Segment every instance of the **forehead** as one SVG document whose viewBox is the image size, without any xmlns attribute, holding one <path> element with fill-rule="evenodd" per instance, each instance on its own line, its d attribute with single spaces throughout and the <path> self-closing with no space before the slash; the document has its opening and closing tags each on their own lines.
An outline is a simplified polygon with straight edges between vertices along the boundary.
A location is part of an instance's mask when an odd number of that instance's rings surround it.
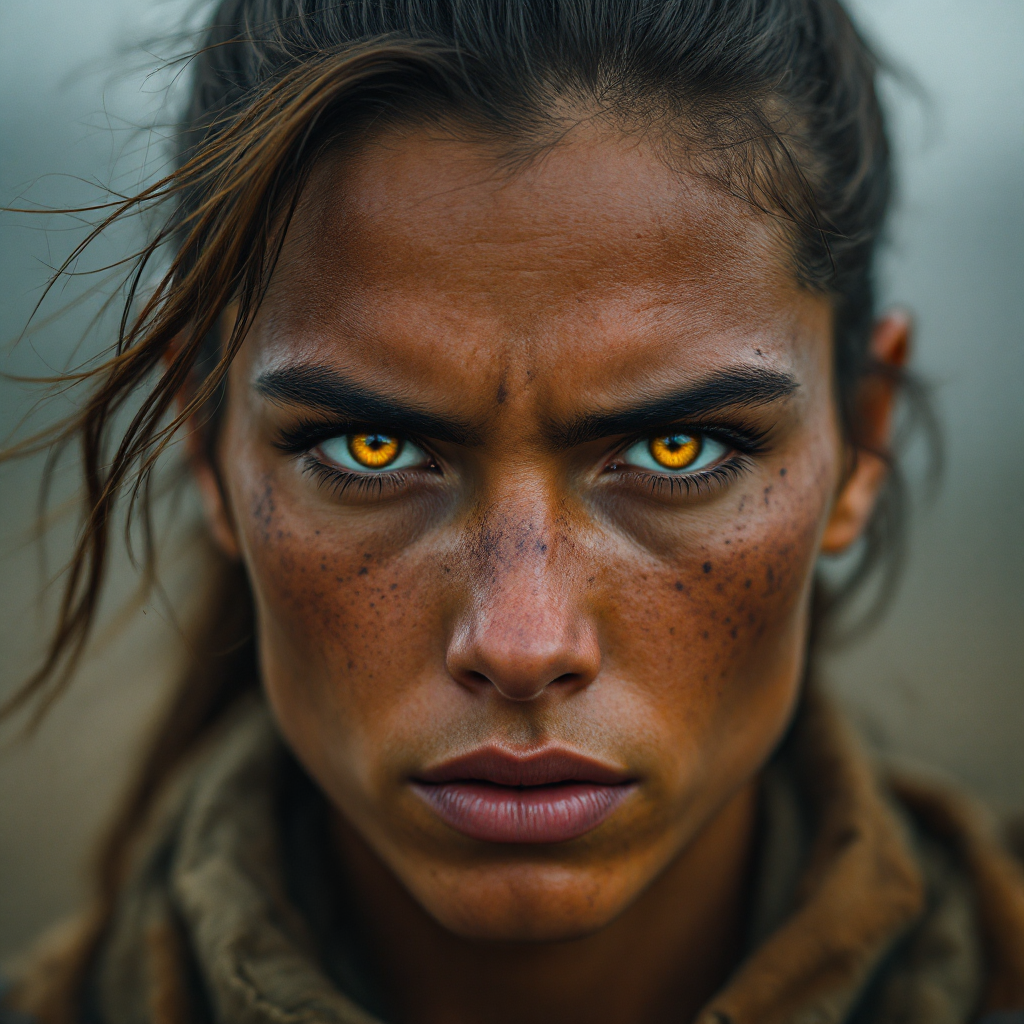
<svg viewBox="0 0 1024 1024">
<path fill-rule="evenodd" d="M 687 374 L 747 353 L 795 368 L 800 341 L 821 331 L 823 303 L 800 288 L 791 274 L 786 244 L 764 219 L 699 176 L 671 168 L 642 140 L 577 133 L 513 171 L 487 146 L 422 130 L 384 133 L 351 153 L 329 155 L 313 172 L 300 202 L 255 331 L 259 368 L 294 359 L 328 361 L 348 371 L 386 372 L 396 385 L 411 385 L 442 370 L 449 383 L 470 373 L 476 382 L 521 368 L 527 378 L 561 387 L 569 363 L 575 385 L 606 389 L 610 364 L 619 383 L 649 376 L 654 366 Z"/>
</svg>

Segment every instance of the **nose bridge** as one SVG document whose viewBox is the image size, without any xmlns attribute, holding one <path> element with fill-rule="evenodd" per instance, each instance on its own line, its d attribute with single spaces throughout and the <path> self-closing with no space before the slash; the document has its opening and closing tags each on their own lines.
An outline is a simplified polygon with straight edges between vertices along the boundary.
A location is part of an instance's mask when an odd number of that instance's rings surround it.
<svg viewBox="0 0 1024 1024">
<path fill-rule="evenodd" d="M 577 584 L 581 567 L 568 518 L 559 511 L 554 497 L 539 490 L 521 488 L 490 504 L 479 516 L 475 527 L 469 531 L 462 561 L 463 596 L 448 652 L 448 669 L 456 680 L 468 685 L 490 684 L 508 699 L 528 700 L 540 695 L 551 683 L 585 685 L 596 675 L 600 658 L 596 635 L 581 604 Z"/>
</svg>

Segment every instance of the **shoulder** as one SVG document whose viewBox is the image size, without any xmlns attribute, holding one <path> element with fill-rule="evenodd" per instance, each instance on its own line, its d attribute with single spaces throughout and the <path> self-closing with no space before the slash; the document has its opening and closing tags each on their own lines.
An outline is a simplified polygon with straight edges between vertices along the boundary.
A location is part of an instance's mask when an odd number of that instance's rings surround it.
<svg viewBox="0 0 1024 1024">
<path fill-rule="evenodd" d="M 881 786 L 905 832 L 923 878 L 925 893 L 924 911 L 881 963 L 863 1001 L 863 1013 L 854 1016 L 852 1024 L 917 1019 L 939 1022 L 963 1019 L 964 1007 L 974 1003 L 970 1016 L 981 1024 L 1024 1024 L 1024 870 L 1002 838 L 995 818 L 977 801 L 949 783 L 904 771 L 885 771 Z M 988 1012 L 975 1018 L 978 995 Z"/>
</svg>

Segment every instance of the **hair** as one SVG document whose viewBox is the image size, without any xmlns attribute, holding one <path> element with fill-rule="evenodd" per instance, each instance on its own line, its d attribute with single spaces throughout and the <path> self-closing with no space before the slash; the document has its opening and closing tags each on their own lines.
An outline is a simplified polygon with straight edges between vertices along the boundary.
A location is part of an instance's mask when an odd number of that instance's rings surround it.
<svg viewBox="0 0 1024 1024">
<path fill-rule="evenodd" d="M 65 687 L 88 639 L 104 583 L 115 515 L 124 496 L 147 525 L 153 470 L 174 435 L 198 421 L 212 460 L 226 372 L 257 312 L 308 173 L 321 155 L 391 124 L 428 121 L 500 145 L 512 161 L 529 160 L 586 116 L 657 140 L 709 183 L 751 204 L 777 227 L 800 283 L 830 299 L 834 312 L 834 389 L 850 458 L 865 447 L 858 433 L 857 400 L 867 376 L 885 372 L 869 358 L 869 341 L 875 314 L 874 261 L 892 190 L 890 151 L 875 86 L 880 65 L 837 0 L 222 0 L 212 14 L 203 47 L 191 59 L 192 86 L 172 172 L 135 195 L 101 207 L 103 219 L 57 273 L 56 281 L 101 232 L 130 215 L 153 209 L 161 215 L 145 246 L 135 255 L 114 350 L 82 373 L 60 379 L 89 391 L 80 411 L 36 442 L 35 450 L 78 442 L 85 487 L 84 523 L 68 569 L 57 625 L 42 667 L 15 696 L 7 712 L 36 701 L 41 713 Z M 251 593 L 243 570 L 210 551 L 210 595 L 189 646 L 192 655 L 100 856 L 96 909 L 65 962 L 60 1006 L 71 1007 L 109 921 L 134 841 L 163 782 L 242 694 L 258 686 Z M 877 573 L 883 594 L 896 570 L 903 517 L 899 476 L 893 471 L 852 567 L 839 587 L 817 582 L 811 636 L 816 639 L 851 595 Z M 230 330 L 221 331 L 222 314 L 230 302 L 239 310 Z"/>
</svg>

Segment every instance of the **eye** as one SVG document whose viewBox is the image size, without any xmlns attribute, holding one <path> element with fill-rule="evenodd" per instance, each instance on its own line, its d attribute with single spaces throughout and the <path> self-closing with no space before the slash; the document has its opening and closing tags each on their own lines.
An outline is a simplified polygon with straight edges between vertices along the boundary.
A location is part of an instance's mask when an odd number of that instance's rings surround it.
<svg viewBox="0 0 1024 1024">
<path fill-rule="evenodd" d="M 689 474 L 705 469 L 720 460 L 730 450 L 724 443 L 703 435 L 678 432 L 653 437 L 636 442 L 623 452 L 621 461 L 632 466 L 665 474 Z"/>
<path fill-rule="evenodd" d="M 428 456 L 419 447 L 404 439 L 381 432 L 365 432 L 335 436 L 321 442 L 318 448 L 325 459 L 347 470 L 361 473 L 389 471 L 414 467 L 429 462 Z"/>
</svg>

